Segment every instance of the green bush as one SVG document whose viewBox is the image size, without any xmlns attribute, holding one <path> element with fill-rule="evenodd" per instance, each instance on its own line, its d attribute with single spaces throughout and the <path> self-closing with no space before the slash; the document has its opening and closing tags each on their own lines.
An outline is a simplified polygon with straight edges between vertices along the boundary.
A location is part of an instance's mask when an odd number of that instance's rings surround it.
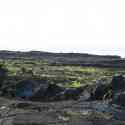
<svg viewBox="0 0 125 125">
<path fill-rule="evenodd" d="M 73 81 L 70 83 L 65 84 L 65 87 L 75 88 L 79 88 L 81 85 L 82 84 L 78 81 Z"/>
</svg>

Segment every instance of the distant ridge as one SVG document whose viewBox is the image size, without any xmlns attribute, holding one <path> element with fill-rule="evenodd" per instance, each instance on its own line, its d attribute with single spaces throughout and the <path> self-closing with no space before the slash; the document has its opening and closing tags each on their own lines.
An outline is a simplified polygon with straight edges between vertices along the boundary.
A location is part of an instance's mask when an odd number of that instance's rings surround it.
<svg viewBox="0 0 125 125">
<path fill-rule="evenodd" d="M 45 60 L 51 65 L 75 65 L 86 66 L 90 66 L 107 67 L 120 67 L 124 68 L 125 66 L 125 59 L 124 59 L 119 56 L 115 55 L 97 55 L 85 53 L 55 53 L 51 52 L 37 51 L 30 51 L 26 52 L 16 51 L 9 51 L 3 50 L 1 51 L 0 52 L 0 59 L 34 59 L 40 59 Z"/>
<path fill-rule="evenodd" d="M 121 58 L 121 56 L 115 55 L 98 55 L 94 54 L 82 53 L 58 53 L 52 52 L 38 51 L 29 51 L 25 52 L 21 51 L 14 51 L 0 50 L 0 57 L 2 55 L 11 56 L 9 55 L 13 55 L 17 56 L 15 55 L 20 56 L 27 56 L 31 55 L 32 57 L 35 56 L 43 56 L 47 55 L 52 56 L 52 55 L 63 56 L 61 55 L 66 56 L 72 55 L 75 56 L 85 56 L 83 57 L 88 56 L 94 56 L 103 57 L 110 58 L 110 57 L 115 59 L 118 58 L 116 59 Z"/>
</svg>

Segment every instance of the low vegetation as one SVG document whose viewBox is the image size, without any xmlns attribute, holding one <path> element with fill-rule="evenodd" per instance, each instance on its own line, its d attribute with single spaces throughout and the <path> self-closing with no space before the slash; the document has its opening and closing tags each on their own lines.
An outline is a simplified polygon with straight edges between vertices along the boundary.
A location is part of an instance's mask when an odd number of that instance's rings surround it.
<svg viewBox="0 0 125 125">
<path fill-rule="evenodd" d="M 5 66 L 8 71 L 8 73 L 7 75 L 11 77 L 19 76 L 22 77 L 32 77 L 43 78 L 47 78 L 49 82 L 56 84 L 61 84 L 65 86 L 73 87 L 77 87 L 82 85 L 85 84 L 94 84 L 97 79 L 102 78 L 106 78 L 110 80 L 113 75 L 116 74 L 120 74 L 124 75 L 125 73 L 125 69 L 121 68 L 103 68 L 91 67 L 73 66 L 55 66 L 47 64 L 47 61 L 39 60 L 22 60 L 24 59 L 16 60 L 7 59 L 5 60 L 0 60 L 0 64 L 4 64 L 4 68 Z"/>
</svg>

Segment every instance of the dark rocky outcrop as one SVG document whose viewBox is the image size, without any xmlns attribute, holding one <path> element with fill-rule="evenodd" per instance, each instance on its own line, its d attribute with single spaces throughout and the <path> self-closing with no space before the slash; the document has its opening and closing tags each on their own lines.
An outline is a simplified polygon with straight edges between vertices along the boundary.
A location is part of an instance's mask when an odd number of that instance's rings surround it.
<svg viewBox="0 0 125 125">
<path fill-rule="evenodd" d="M 115 93 L 119 91 L 124 91 L 125 89 L 125 77 L 122 75 L 116 75 L 114 76 L 113 76 L 111 84 L 112 86 L 113 93 Z"/>
<path fill-rule="evenodd" d="M 30 98 L 30 100 L 35 101 L 54 101 L 65 100 L 78 99 L 84 90 L 84 87 L 74 88 L 66 88 L 53 84 L 49 84 L 49 85 L 45 87 L 41 86 L 39 90 L 34 93 Z"/>
<path fill-rule="evenodd" d="M 0 64 L 0 89 L 2 87 L 3 83 L 5 80 L 6 79 L 8 70 L 3 66 L 5 65 Z"/>
<path fill-rule="evenodd" d="M 125 77 L 122 75 L 114 75 L 112 78 L 111 83 L 109 83 L 105 80 L 101 79 L 96 81 L 96 85 L 94 91 L 92 91 L 91 95 L 91 99 L 94 100 L 100 100 L 108 98 L 112 98 L 113 102 L 118 104 L 123 105 L 125 102 Z"/>
<path fill-rule="evenodd" d="M 114 76 L 113 76 L 111 84 L 112 86 L 113 97 L 112 102 L 113 103 L 123 106 L 125 106 L 125 77 L 122 75 L 116 75 Z"/>
<path fill-rule="evenodd" d="M 56 95 L 56 94 L 61 92 L 65 89 L 57 85 L 53 84 L 42 84 L 44 85 L 40 85 L 38 88 L 30 98 L 30 100 L 35 101 L 49 101 L 53 99 Z"/>
</svg>

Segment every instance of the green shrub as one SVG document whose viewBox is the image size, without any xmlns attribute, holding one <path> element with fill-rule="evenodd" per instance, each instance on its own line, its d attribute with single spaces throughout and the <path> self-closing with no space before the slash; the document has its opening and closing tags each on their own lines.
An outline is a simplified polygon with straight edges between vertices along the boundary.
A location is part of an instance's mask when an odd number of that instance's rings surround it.
<svg viewBox="0 0 125 125">
<path fill-rule="evenodd" d="M 78 88 L 82 85 L 81 84 L 79 81 L 73 81 L 70 83 L 65 84 L 65 87 Z"/>
</svg>

